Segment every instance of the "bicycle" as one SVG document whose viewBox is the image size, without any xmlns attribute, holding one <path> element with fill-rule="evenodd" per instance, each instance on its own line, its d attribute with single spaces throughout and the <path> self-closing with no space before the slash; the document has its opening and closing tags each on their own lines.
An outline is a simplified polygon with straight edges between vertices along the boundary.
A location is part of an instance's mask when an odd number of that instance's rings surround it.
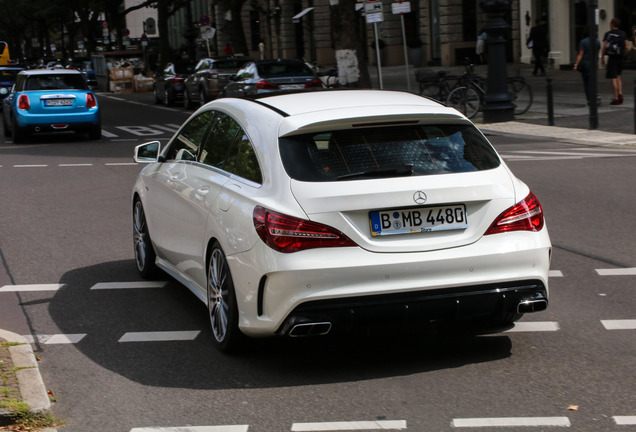
<svg viewBox="0 0 636 432">
<path fill-rule="evenodd" d="M 420 89 L 420 95 L 444 103 L 447 99 L 448 95 L 457 85 L 458 76 L 448 75 L 448 71 L 444 70 L 441 70 L 434 72 L 422 70 L 416 70 L 416 81 L 418 81 Z M 454 85 L 449 84 L 452 81 L 456 81 Z"/>
<path fill-rule="evenodd" d="M 466 73 L 459 80 L 458 86 L 449 93 L 446 100 L 446 105 L 454 108 L 461 112 L 468 118 L 473 118 L 478 112 L 482 110 L 483 102 L 486 92 L 486 81 L 484 78 L 474 74 L 474 65 L 466 63 Z M 508 92 L 511 102 L 515 104 L 514 115 L 521 115 L 528 111 L 533 102 L 533 96 L 531 87 L 522 76 L 508 77 Z"/>
</svg>

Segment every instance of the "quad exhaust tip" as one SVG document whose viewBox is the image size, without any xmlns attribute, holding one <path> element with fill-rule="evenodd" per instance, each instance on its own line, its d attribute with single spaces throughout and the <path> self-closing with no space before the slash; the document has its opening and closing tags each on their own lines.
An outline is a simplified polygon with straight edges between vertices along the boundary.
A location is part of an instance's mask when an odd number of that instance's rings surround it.
<svg viewBox="0 0 636 432">
<path fill-rule="evenodd" d="M 289 337 L 299 337 L 320 336 L 328 334 L 330 332 L 332 325 L 330 322 L 325 321 L 321 322 L 312 322 L 302 323 L 294 325 L 288 333 Z"/>
<path fill-rule="evenodd" d="M 521 301 L 517 306 L 517 313 L 529 313 L 542 311 L 546 309 L 548 303 L 546 299 L 535 299 L 533 300 L 529 300 Z"/>
</svg>

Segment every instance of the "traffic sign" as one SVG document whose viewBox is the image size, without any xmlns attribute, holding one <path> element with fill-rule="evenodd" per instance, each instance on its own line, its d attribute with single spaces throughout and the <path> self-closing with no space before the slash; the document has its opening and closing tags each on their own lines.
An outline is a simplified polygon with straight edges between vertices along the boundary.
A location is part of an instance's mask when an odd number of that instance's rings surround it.
<svg viewBox="0 0 636 432">
<path fill-rule="evenodd" d="M 383 11 L 383 7 L 382 2 L 378 1 L 367 1 L 369 2 L 365 2 L 364 6 L 366 14 L 373 13 L 380 13 Z"/>
<path fill-rule="evenodd" d="M 411 11 L 411 7 L 410 2 L 398 2 L 396 3 L 392 3 L 392 13 L 395 14 L 399 14 L 410 13 Z"/>
<path fill-rule="evenodd" d="M 204 14 L 205 15 L 201 15 L 199 19 L 199 24 L 202 26 L 208 26 L 211 24 L 211 20 L 209 16 Z"/>
</svg>

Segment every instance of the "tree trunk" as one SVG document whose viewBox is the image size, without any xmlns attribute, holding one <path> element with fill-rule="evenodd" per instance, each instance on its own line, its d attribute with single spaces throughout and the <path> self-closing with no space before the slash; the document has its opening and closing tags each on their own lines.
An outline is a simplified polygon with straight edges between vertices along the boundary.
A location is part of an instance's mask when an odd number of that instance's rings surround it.
<svg viewBox="0 0 636 432">
<path fill-rule="evenodd" d="M 365 57 L 364 52 L 366 48 L 366 41 L 357 36 L 364 33 L 360 31 L 363 25 L 362 19 L 355 10 L 356 0 L 337 0 L 332 2 L 330 8 L 333 37 L 336 53 L 335 52 L 337 62 L 339 83 L 346 86 L 361 88 L 372 88 Z"/>
</svg>

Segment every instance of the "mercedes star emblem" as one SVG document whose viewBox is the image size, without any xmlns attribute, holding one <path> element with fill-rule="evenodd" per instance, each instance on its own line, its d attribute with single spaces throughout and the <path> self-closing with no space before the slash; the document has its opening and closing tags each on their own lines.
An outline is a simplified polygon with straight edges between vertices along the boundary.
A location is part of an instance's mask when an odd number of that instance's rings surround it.
<svg viewBox="0 0 636 432">
<path fill-rule="evenodd" d="M 413 196 L 414 201 L 418 204 L 425 204 L 427 200 L 427 195 L 422 191 L 416 191 Z"/>
</svg>

